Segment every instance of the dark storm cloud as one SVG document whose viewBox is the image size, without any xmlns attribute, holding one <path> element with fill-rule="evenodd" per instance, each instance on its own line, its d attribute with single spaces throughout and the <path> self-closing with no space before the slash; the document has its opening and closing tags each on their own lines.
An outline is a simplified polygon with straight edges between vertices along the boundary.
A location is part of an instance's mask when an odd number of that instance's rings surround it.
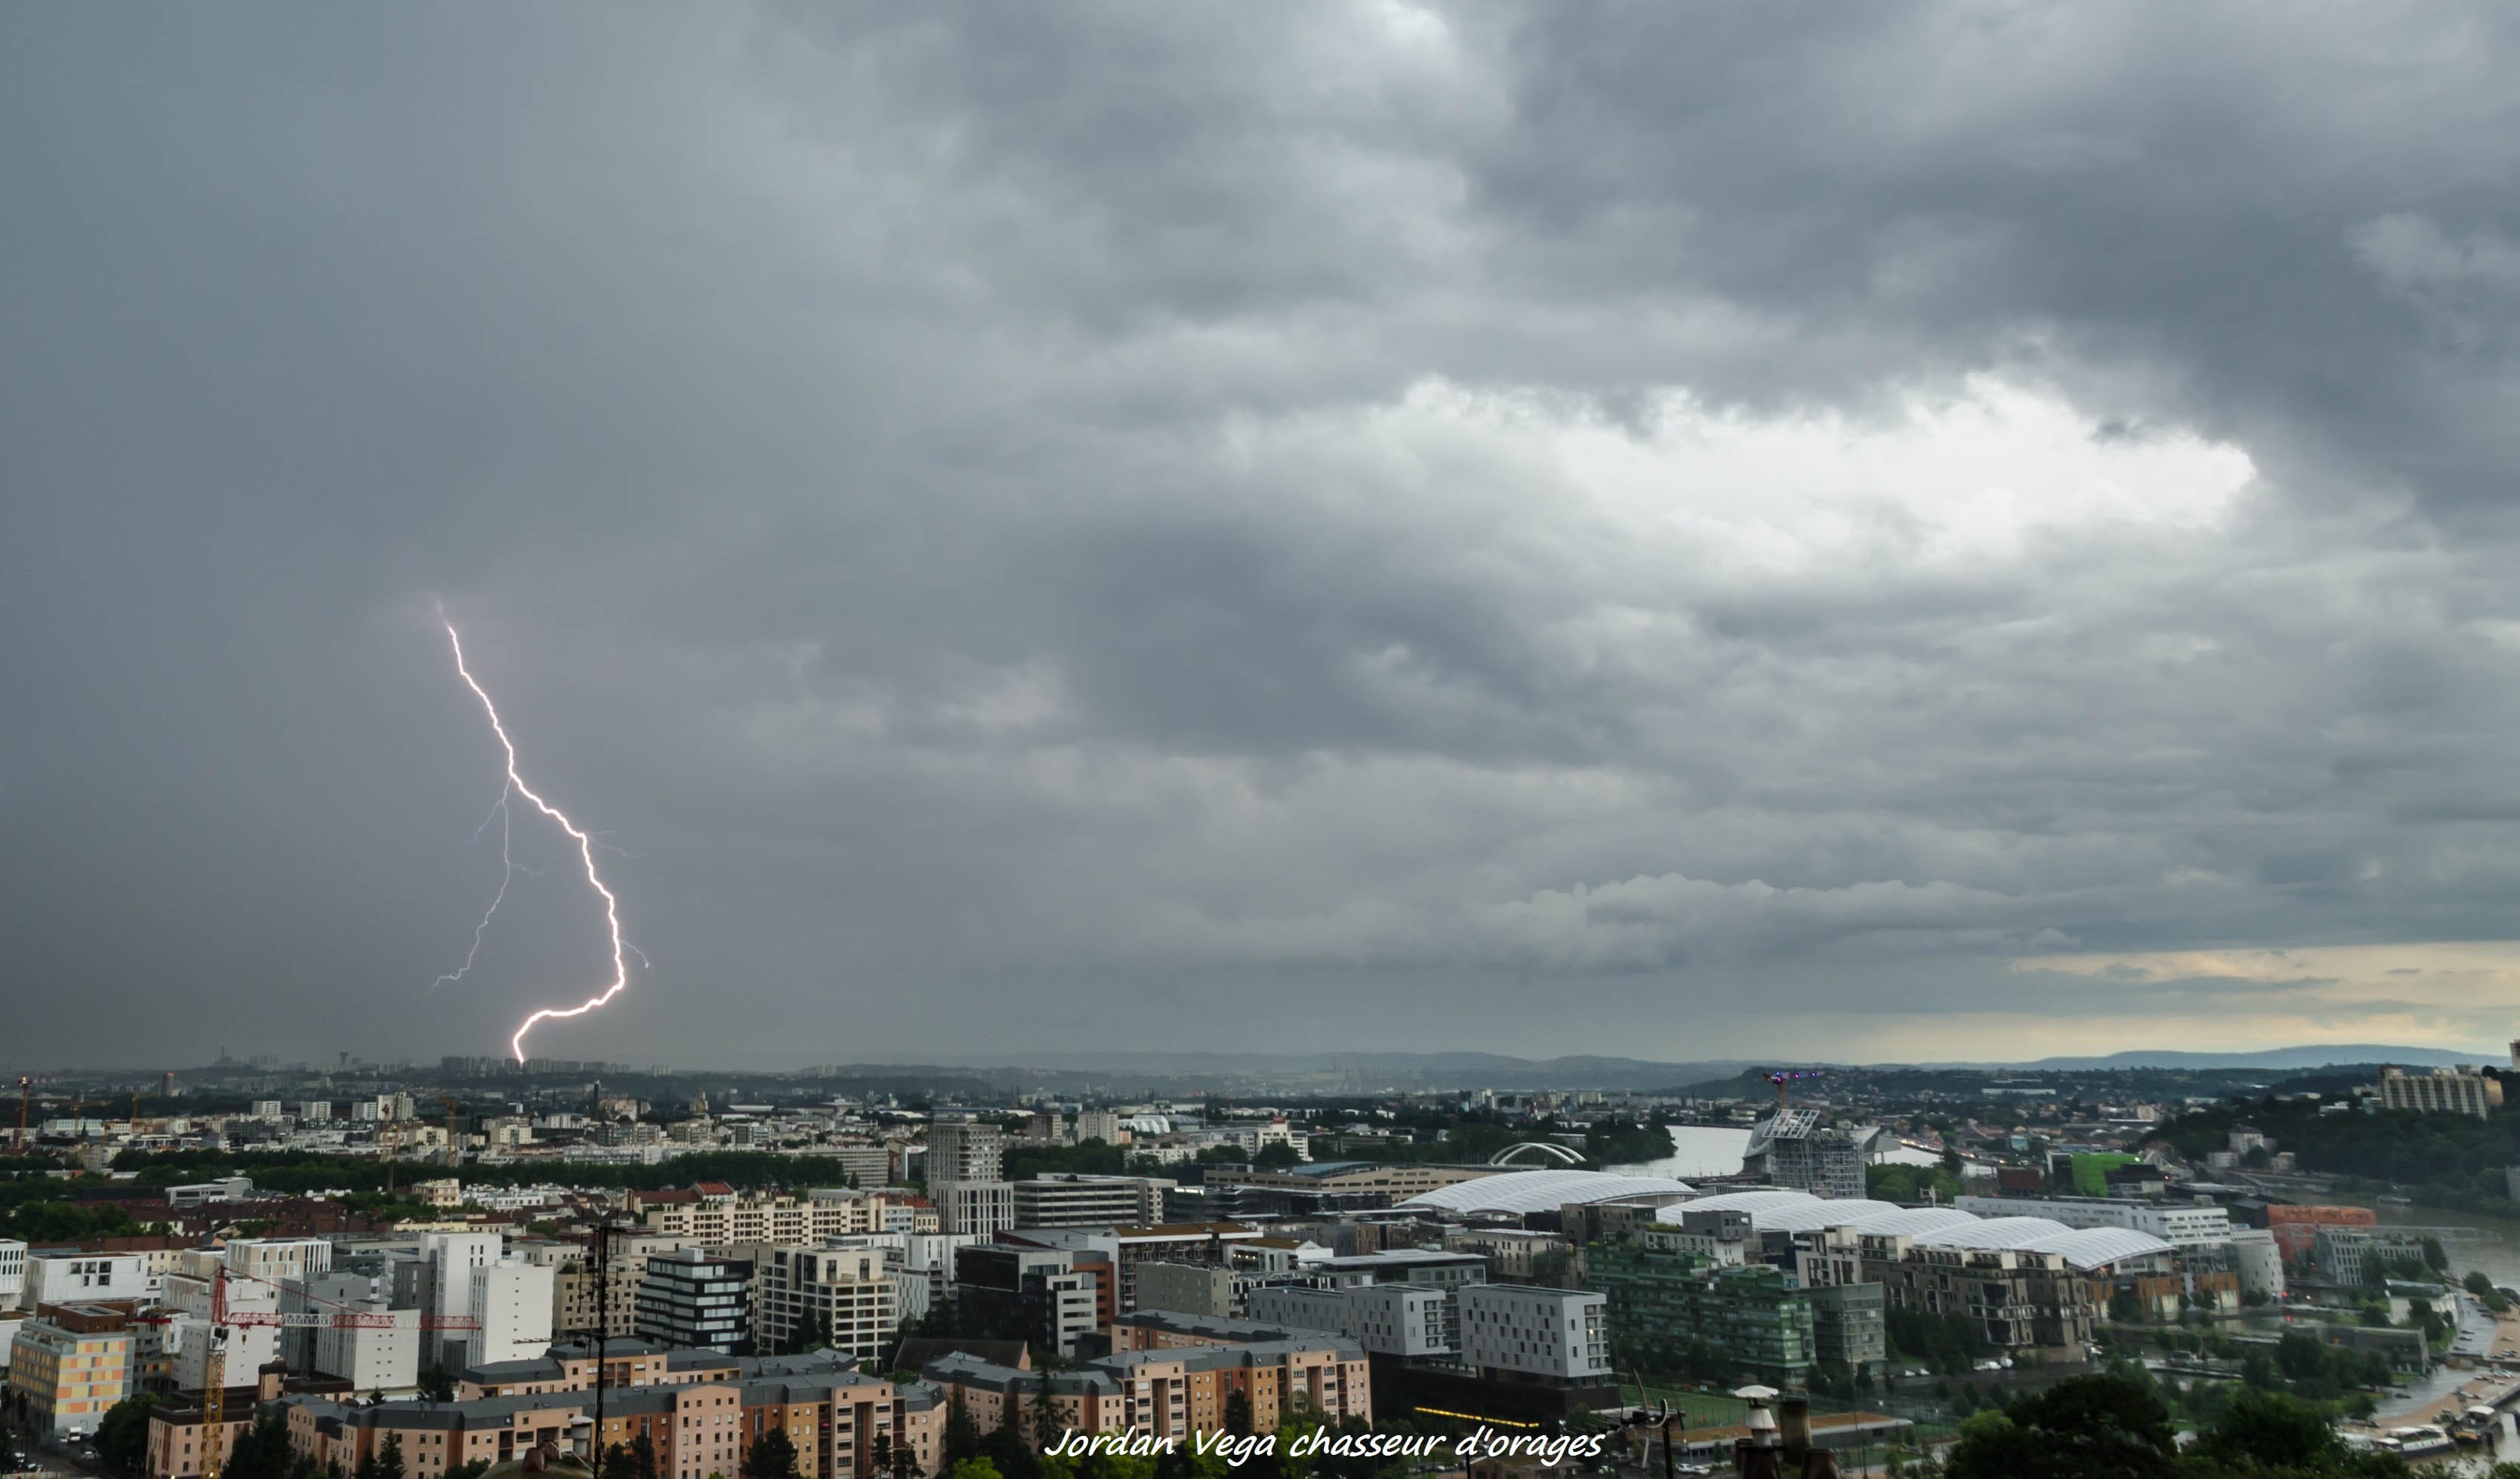
<svg viewBox="0 0 2520 1479">
<path fill-rule="evenodd" d="M 458 958 L 498 865 L 473 832 L 498 773 L 429 613 L 444 599 L 547 790 L 610 836 L 632 936 L 658 961 L 612 1016 L 555 1034 L 549 1052 L 723 1061 L 1209 1041 L 1749 1052 L 1779 1027 L 1856 1053 L 1892 1001 L 1967 1055 L 2082 1009 L 2135 1032 L 2187 1009 L 2238 1037 L 2356 1021 L 2255 975 L 2163 972 L 2104 1008 L 2008 959 L 2501 938 L 2520 871 L 2509 750 L 2520 631 L 2508 570 L 2520 268 L 2510 20 L 2491 7 L 2291 10 L 1354 5 L 356 13 L 22 11 L 0 22 L 1 355 L 1 814 L 14 1040 L 30 1058 L 192 1056 L 210 1047 L 488 1052 L 519 1009 L 583 986 L 595 917 L 562 867 L 519 882 L 473 981 L 414 997 Z M 2465 1042 L 2493 1032 L 2410 994 L 2362 1019 Z"/>
</svg>

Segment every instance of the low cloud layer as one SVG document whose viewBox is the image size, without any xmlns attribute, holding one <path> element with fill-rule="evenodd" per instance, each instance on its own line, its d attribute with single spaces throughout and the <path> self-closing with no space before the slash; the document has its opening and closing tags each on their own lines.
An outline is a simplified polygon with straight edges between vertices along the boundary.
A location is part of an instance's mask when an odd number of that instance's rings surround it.
<svg viewBox="0 0 2520 1479">
<path fill-rule="evenodd" d="M 496 756 L 432 623 L 443 601 L 546 791 L 604 831 L 632 939 L 656 963 L 609 1013 L 536 1038 L 551 1054 L 739 1064 L 1103 1047 L 1391 1048 L 1937 1057 L 2312 1040 L 2494 1044 L 2520 1003 L 2507 969 L 2426 990 L 2353 952 L 2503 950 L 2520 882 L 2520 218 L 2512 19 L 2489 5 L 2348 13 L 1946 5 L 1906 11 L 1323 6 L 127 13 L 32 9 L 0 19 L 6 334 L 0 334 L 0 829 L 13 1053 L 24 1062 L 194 1060 L 213 1052 L 495 1053 L 517 1017 L 602 973 L 594 906 L 563 867 L 518 878 L 473 977 L 441 989 L 496 881 Z M 519 829 L 520 862 L 562 862 L 553 837 Z"/>
</svg>

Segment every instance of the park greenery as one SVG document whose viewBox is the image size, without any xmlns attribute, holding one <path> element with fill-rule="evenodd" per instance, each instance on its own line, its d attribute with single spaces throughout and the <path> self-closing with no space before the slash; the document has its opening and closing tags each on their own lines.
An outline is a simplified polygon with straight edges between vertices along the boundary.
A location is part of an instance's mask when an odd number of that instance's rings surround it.
<svg viewBox="0 0 2520 1479">
<path fill-rule="evenodd" d="M 2175 1436 L 2177 1414 L 2139 1368 L 2120 1368 L 2105 1374 L 2075 1378 L 1967 1418 L 1944 1464 L 1945 1479 L 2403 1479 L 2410 1470 L 2395 1457 L 2353 1453 L 2318 1405 L 2279 1392 L 2250 1388 L 2234 1394 L 2196 1423 L 2196 1442 L 2182 1452 Z"/>
<path fill-rule="evenodd" d="M 2520 1162 L 2520 1114 L 2500 1113 L 2482 1120 L 2460 1115 L 2405 1111 L 2364 1112 L 2361 1107 L 2338 1113 L 2323 1112 L 2334 1100 L 2269 1097 L 2257 1099 L 2235 1099 L 2198 1110 L 2168 1123 L 2158 1133 L 2184 1156 L 2195 1157 L 2226 1147 L 2230 1129 L 2248 1124 L 2293 1154 L 2303 1170 L 2341 1176 L 2379 1187 L 2402 1187 L 2423 1205 L 2507 1215 L 2515 1211 L 2503 1168 Z"/>
</svg>

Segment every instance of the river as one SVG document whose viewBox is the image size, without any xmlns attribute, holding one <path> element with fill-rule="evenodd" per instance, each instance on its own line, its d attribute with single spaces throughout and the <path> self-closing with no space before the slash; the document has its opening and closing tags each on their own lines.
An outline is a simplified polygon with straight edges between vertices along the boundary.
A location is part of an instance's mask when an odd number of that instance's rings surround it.
<svg viewBox="0 0 2520 1479">
<path fill-rule="evenodd" d="M 2446 1238 L 2443 1243 L 2452 1273 L 2462 1277 L 2472 1270 L 2482 1270 L 2495 1284 L 2520 1287 L 2520 1220 L 2426 1207 L 2383 1204 L 2374 1209 L 2381 1225 L 2454 1229 L 2470 1235 Z"/>
</svg>

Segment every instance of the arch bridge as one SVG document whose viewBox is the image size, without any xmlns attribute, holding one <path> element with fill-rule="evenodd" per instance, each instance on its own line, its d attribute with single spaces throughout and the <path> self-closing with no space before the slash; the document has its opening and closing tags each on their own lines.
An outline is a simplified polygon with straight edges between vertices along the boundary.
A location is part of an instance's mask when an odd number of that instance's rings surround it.
<svg viewBox="0 0 2520 1479">
<path fill-rule="evenodd" d="M 1493 1166 L 1513 1165 L 1518 1159 L 1526 1161 L 1532 1158 L 1524 1156 L 1524 1152 L 1541 1152 L 1540 1159 L 1567 1166 L 1581 1166 L 1587 1163 L 1583 1154 L 1562 1143 L 1554 1142 L 1524 1142 L 1504 1147 L 1493 1154 L 1487 1164 Z"/>
</svg>

